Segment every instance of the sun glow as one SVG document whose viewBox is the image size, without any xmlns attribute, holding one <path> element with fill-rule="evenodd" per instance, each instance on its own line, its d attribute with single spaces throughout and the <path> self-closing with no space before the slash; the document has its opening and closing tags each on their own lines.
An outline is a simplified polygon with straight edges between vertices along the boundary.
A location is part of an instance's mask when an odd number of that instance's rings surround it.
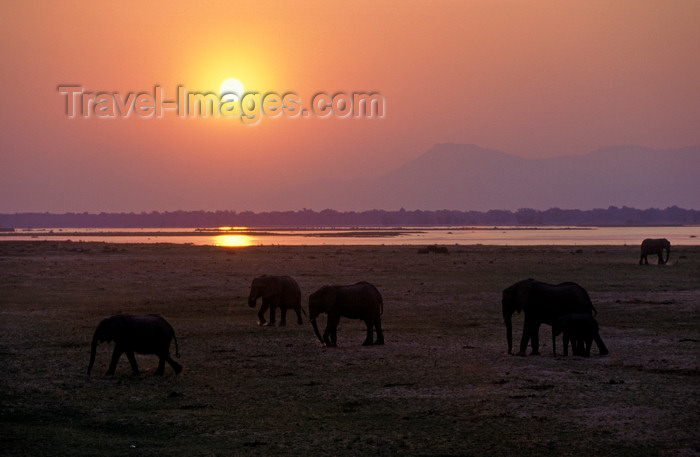
<svg viewBox="0 0 700 457">
<path fill-rule="evenodd" d="M 241 247 L 252 246 L 254 243 L 254 238 L 250 236 L 246 235 L 219 235 L 214 237 L 213 238 L 213 243 L 215 246 L 228 247 Z"/>
<path fill-rule="evenodd" d="M 208 51 L 200 52 L 191 63 L 193 71 L 187 78 L 187 85 L 200 91 L 210 91 L 223 95 L 228 92 L 236 92 L 240 88 L 242 97 L 244 91 L 261 93 L 272 90 L 276 87 L 275 82 L 270 79 L 275 73 L 271 71 L 269 59 L 264 58 L 270 54 L 260 49 L 227 48 L 217 44 L 212 46 Z M 235 85 L 227 89 L 224 86 L 230 83 Z"/>
</svg>

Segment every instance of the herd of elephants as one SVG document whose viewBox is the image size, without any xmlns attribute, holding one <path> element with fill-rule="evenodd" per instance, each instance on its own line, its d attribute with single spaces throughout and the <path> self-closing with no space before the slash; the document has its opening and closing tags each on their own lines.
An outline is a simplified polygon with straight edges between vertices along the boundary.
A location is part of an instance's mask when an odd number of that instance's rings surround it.
<svg viewBox="0 0 700 457">
<path fill-rule="evenodd" d="M 524 325 L 518 355 L 524 356 L 529 342 L 533 356 L 539 353 L 539 328 L 543 323 L 552 326 L 552 348 L 556 357 L 556 337 L 563 333 L 563 354 L 568 356 L 568 347 L 571 343 L 572 354 L 588 357 L 594 340 L 601 355 L 607 354 L 608 350 L 599 335 L 599 327 L 594 317 L 597 313 L 586 290 L 572 281 L 554 285 L 527 278 L 505 288 L 502 295 L 502 311 L 507 333 L 508 354 L 512 353 L 512 316 L 514 312 L 524 312 Z M 167 361 L 178 375 L 183 367 L 170 356 L 170 344 L 175 339 L 176 357 L 180 356 L 173 328 L 163 317 L 153 314 L 140 316 L 125 314 L 119 314 L 103 319 L 97 326 L 92 341 L 88 375 L 93 368 L 98 343 L 114 341 L 115 345 L 107 375 L 113 375 L 121 355 L 125 353 L 135 376 L 140 373 L 133 353 L 156 355 L 160 359 L 155 375 L 162 375 Z M 318 339 L 326 346 L 336 346 L 336 330 L 341 317 L 363 320 L 368 331 L 363 345 L 384 345 L 384 337 L 381 325 L 383 302 L 380 292 L 369 282 L 359 282 L 351 285 L 325 285 L 309 296 L 309 318 Z M 280 309 L 281 317 L 280 325 L 285 326 L 287 310 L 295 310 L 298 324 L 302 324 L 301 289 L 292 277 L 263 275 L 252 280 L 248 301 L 249 307 L 255 307 L 258 298 L 262 298 L 262 304 L 258 313 L 259 325 L 275 325 L 275 310 Z M 670 253 L 670 242 L 665 239 L 645 239 L 641 245 L 640 264 L 648 264 L 647 256 L 657 254 L 659 264 L 666 264 Z M 315 320 L 322 313 L 327 314 L 327 326 L 322 336 Z M 264 313 L 269 309 L 270 321 L 265 321 Z M 375 330 L 377 339 L 373 339 Z M 665 249 L 666 259 L 662 254 Z"/>
</svg>

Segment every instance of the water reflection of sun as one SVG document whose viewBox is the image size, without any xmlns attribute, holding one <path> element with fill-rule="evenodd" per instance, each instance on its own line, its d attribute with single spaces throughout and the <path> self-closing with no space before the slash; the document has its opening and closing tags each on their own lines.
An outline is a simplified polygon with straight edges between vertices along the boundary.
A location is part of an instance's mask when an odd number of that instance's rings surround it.
<svg viewBox="0 0 700 457">
<path fill-rule="evenodd" d="M 236 235 L 219 235 L 213 237 L 213 243 L 215 246 L 230 247 L 242 247 L 254 245 L 254 241 L 253 237 L 246 235 L 238 234 Z"/>
</svg>

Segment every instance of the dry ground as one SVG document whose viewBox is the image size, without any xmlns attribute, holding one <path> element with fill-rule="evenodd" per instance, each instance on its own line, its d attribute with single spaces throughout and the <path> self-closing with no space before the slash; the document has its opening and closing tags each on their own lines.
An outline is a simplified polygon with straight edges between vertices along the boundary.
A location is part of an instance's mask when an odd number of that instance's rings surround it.
<svg viewBox="0 0 700 457">
<path fill-rule="evenodd" d="M 336 455 L 611 456 L 700 456 L 698 428 L 700 310 L 700 247 L 674 247 L 670 266 L 637 266 L 637 247 L 513 247 L 449 246 L 450 254 L 417 255 L 415 247 L 369 246 L 334 246 L 222 248 L 163 244 L 153 245 L 52 242 L 0 242 L 0 439 L 3 455 L 202 456 Z M 610 355 L 601 358 L 594 347 L 591 359 L 552 357 L 548 326 L 541 329 L 542 356 L 508 356 L 500 308 L 500 290 L 527 276 L 549 282 L 576 281 L 589 290 Z M 364 324 L 342 319 L 337 348 L 321 348 L 308 324 L 269 328 L 256 327 L 256 312 L 245 304 L 251 278 L 262 273 L 292 275 L 302 287 L 303 300 L 320 285 L 370 280 L 384 295 L 385 347 L 362 347 Z M 168 366 L 164 377 L 155 377 L 156 357 L 137 356 L 143 375 L 134 378 L 124 357 L 114 377 L 102 377 L 109 361 L 112 345 L 100 345 L 92 377 L 86 375 L 91 335 L 100 319 L 118 312 L 162 314 L 175 328 L 185 371 L 177 377 Z M 520 337 L 522 317 L 514 317 L 515 341 Z"/>
</svg>

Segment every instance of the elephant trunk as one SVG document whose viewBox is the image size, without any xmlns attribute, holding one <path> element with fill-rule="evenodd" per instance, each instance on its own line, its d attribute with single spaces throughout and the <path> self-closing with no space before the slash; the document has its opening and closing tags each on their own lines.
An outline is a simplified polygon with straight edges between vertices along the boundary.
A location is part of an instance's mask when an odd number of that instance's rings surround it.
<svg viewBox="0 0 700 457">
<path fill-rule="evenodd" d="M 314 317 L 311 321 L 315 334 L 318 338 L 321 343 L 325 346 L 325 343 L 321 335 L 315 318 Z"/>
<path fill-rule="evenodd" d="M 87 372 L 88 375 L 90 375 L 92 367 L 93 367 L 95 359 L 96 354 L 96 350 L 98 342 L 98 335 L 97 331 L 96 331 L 93 337 L 91 347 L 91 352 L 89 364 Z"/>
<path fill-rule="evenodd" d="M 504 321 L 506 326 L 507 336 L 508 354 L 512 354 L 512 314 L 508 314 L 505 310 L 503 313 Z"/>
<path fill-rule="evenodd" d="M 252 294 L 251 294 L 248 299 L 248 305 L 249 307 L 254 308 L 256 305 L 257 296 Z"/>
<path fill-rule="evenodd" d="M 670 254 L 670 245 L 666 247 L 666 260 L 665 258 L 664 263 L 665 265 L 668 261 Z"/>
</svg>

